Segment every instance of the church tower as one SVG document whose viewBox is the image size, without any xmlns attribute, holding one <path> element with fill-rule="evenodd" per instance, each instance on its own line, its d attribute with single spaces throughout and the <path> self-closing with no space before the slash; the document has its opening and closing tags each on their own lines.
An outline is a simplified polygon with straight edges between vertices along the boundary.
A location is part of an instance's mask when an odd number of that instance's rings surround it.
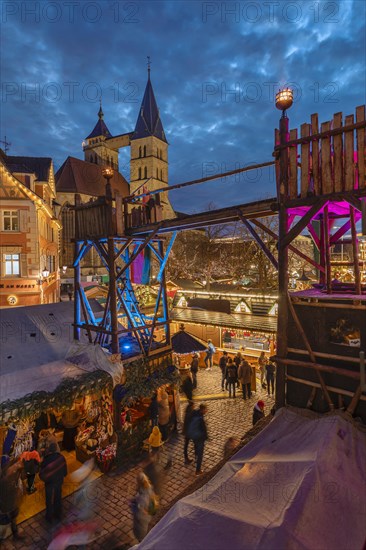
<svg viewBox="0 0 366 550">
<path fill-rule="evenodd" d="M 91 162 L 103 166 L 110 166 L 118 171 L 118 148 L 111 148 L 108 140 L 112 138 L 107 126 L 104 121 L 104 115 L 101 104 L 98 114 L 98 120 L 94 128 L 84 141 L 83 148 L 85 157 L 85 161 Z"/>
<path fill-rule="evenodd" d="M 132 193 L 138 189 L 142 192 L 143 188 L 148 191 L 164 187 L 168 187 L 168 145 L 156 101 L 150 78 L 150 63 L 148 63 L 148 79 L 138 117 L 134 131 L 130 138 L 130 152 L 131 156 L 130 165 L 130 192 Z M 174 218 L 175 214 L 168 197 L 168 193 L 160 193 L 160 198 L 163 209 L 163 216 L 165 219 Z"/>
</svg>

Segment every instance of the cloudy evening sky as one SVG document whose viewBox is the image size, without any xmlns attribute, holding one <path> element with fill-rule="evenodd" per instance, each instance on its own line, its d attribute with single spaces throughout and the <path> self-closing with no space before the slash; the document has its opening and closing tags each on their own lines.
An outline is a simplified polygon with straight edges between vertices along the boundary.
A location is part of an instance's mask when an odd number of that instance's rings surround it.
<svg viewBox="0 0 366 550">
<path fill-rule="evenodd" d="M 198 1 L 128 1 L 108 0 L 2 1 L 1 8 L 1 140 L 5 134 L 12 144 L 9 153 L 15 155 L 52 156 L 57 170 L 68 155 L 83 158 L 82 141 L 95 126 L 101 93 L 106 123 L 112 135 L 133 131 L 146 82 L 146 56 L 151 55 L 151 78 L 169 144 L 169 183 L 173 184 L 254 163 L 272 160 L 273 130 L 277 125 L 280 114 L 274 107 L 273 92 L 288 82 L 294 88 L 296 101 L 289 113 L 292 128 L 309 121 L 311 113 L 318 112 L 320 122 L 330 120 L 333 113 L 340 111 L 345 115 L 354 113 L 355 107 L 365 103 L 365 29 L 366 3 L 361 0 L 317 1 L 202 2 Z M 178 210 L 195 211 L 202 209 L 211 201 L 221 206 L 275 196 L 275 186 L 271 170 L 267 169 L 228 180 L 205 184 L 171 194 L 173 204 Z M 121 172 L 129 179 L 127 151 L 120 153 Z"/>
</svg>

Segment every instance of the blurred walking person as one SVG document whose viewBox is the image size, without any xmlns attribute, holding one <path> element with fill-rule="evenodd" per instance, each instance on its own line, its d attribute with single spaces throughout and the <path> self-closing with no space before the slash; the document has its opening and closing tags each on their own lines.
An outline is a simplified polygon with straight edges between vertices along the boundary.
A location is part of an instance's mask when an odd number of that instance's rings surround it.
<svg viewBox="0 0 366 550">
<path fill-rule="evenodd" d="M 152 517 L 157 512 L 157 506 L 156 497 L 151 483 L 145 473 L 142 472 L 137 475 L 137 493 L 132 502 L 133 522 L 133 531 L 136 538 L 139 542 L 146 536 Z"/>
<path fill-rule="evenodd" d="M 204 360 L 205 364 L 206 364 L 207 370 L 211 370 L 213 365 L 213 357 L 216 350 L 212 343 L 212 339 L 208 339 L 208 346 L 206 350 L 206 356 Z"/>
<path fill-rule="evenodd" d="M 17 518 L 23 494 L 21 481 L 20 477 L 23 466 L 21 461 L 14 462 L 9 462 L 2 466 L 0 478 L 0 508 L 1 526 L 10 524 L 12 533 L 14 539 L 19 540 L 23 539 L 25 537 L 19 534 L 17 523 Z M 0 538 L 0 543 L 1 541 L 2 532 Z"/>
<path fill-rule="evenodd" d="M 188 437 L 193 440 L 195 450 L 196 464 L 196 475 L 202 474 L 202 465 L 204 450 L 205 443 L 208 438 L 207 428 L 204 417 L 207 411 L 207 408 L 205 404 L 201 404 L 198 410 L 193 412 L 188 428 L 187 433 Z"/>
<path fill-rule="evenodd" d="M 261 384 L 262 388 L 266 388 L 266 383 L 265 385 L 266 377 L 266 370 L 267 358 L 264 352 L 265 351 L 262 351 L 258 359 L 258 363 L 260 372 L 260 376 Z"/>
<path fill-rule="evenodd" d="M 183 434 L 185 438 L 184 443 L 184 454 L 185 464 L 190 464 L 193 460 L 189 459 L 188 452 L 188 448 L 190 440 L 190 436 L 189 438 L 188 433 L 189 426 L 194 410 L 194 404 L 192 400 L 188 402 L 185 412 L 183 426 Z"/>
</svg>

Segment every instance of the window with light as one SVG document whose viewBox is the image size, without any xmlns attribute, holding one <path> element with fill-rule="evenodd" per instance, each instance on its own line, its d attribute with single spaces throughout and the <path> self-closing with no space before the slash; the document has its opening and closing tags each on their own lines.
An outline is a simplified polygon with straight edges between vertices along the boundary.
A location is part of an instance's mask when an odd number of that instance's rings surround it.
<svg viewBox="0 0 366 550">
<path fill-rule="evenodd" d="M 18 276 L 20 275 L 20 254 L 6 254 L 5 257 L 5 275 L 9 275 Z"/>
<path fill-rule="evenodd" d="M 3 211 L 3 230 L 6 231 L 19 231 L 19 218 L 18 211 L 14 210 L 16 211 Z"/>
</svg>

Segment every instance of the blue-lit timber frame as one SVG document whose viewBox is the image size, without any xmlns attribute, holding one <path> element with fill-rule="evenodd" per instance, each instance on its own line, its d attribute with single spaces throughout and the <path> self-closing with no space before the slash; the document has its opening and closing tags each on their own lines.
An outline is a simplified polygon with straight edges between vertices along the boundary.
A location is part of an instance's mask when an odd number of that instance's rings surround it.
<svg viewBox="0 0 366 550">
<path fill-rule="evenodd" d="M 165 266 L 176 235 L 172 233 L 164 253 L 163 237 L 157 238 L 159 225 L 143 236 L 131 237 L 123 235 L 124 227 L 118 218 L 123 216 L 122 208 L 117 209 L 118 199 L 114 202 L 107 182 L 106 195 L 91 203 L 75 205 L 75 259 L 74 263 L 75 289 L 74 338 L 80 340 L 80 330 L 85 330 L 90 341 L 109 348 L 112 353 L 121 353 L 122 357 L 131 355 L 131 342 L 136 345 L 133 355 L 148 356 L 170 351 L 171 347 L 165 274 Z M 109 287 L 103 315 L 96 318 L 81 284 L 80 275 L 80 263 L 83 258 L 94 247 L 107 271 L 109 278 Z M 158 263 L 159 269 L 157 278 L 159 285 L 152 316 L 142 312 L 135 294 L 131 279 L 131 265 L 148 247 Z M 159 343 L 154 341 L 155 332 L 157 328 L 164 331 L 164 336 Z M 127 343 L 123 345 L 124 338 Z"/>
</svg>

